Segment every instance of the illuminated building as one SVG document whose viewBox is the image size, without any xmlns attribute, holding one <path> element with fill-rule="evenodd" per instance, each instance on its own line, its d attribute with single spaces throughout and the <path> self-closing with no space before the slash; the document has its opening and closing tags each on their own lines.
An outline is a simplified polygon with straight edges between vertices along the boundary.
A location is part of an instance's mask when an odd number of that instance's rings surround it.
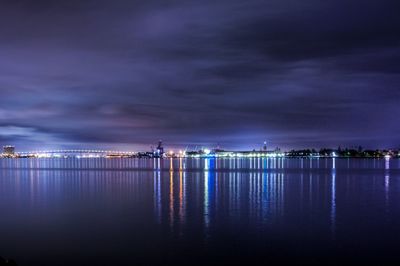
<svg viewBox="0 0 400 266">
<path fill-rule="evenodd" d="M 3 153 L 6 155 L 14 155 L 15 153 L 15 148 L 14 146 L 6 145 L 8 146 L 4 146 L 3 149 Z"/>
</svg>

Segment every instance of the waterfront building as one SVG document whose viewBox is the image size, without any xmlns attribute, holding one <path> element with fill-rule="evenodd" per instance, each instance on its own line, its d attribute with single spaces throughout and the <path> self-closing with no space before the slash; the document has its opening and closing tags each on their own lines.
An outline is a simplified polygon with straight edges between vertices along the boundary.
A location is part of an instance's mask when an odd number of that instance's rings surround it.
<svg viewBox="0 0 400 266">
<path fill-rule="evenodd" d="M 3 149 L 3 153 L 8 156 L 11 156 L 15 154 L 15 148 L 14 146 L 6 145 L 8 146 L 4 146 Z"/>
</svg>

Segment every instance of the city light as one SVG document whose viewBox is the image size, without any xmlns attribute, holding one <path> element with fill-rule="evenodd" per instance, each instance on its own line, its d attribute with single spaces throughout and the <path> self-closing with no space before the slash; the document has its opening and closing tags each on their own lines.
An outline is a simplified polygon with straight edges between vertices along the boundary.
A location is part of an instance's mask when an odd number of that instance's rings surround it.
<svg viewBox="0 0 400 266">
<path fill-rule="evenodd" d="M 45 150 L 22 152 L 16 151 L 14 146 L 4 146 L 3 153 L 0 154 L 0 158 L 89 158 L 106 158 L 108 159 L 117 158 L 203 158 L 215 157 L 216 158 L 303 158 L 350 158 L 354 157 L 361 158 L 383 158 L 388 159 L 400 157 L 400 153 L 398 149 L 388 150 L 376 150 L 334 149 L 321 149 L 317 152 L 315 149 L 295 150 L 287 151 L 283 152 L 278 148 L 274 150 L 268 150 L 261 148 L 257 151 L 255 149 L 246 151 L 228 151 L 220 149 L 216 149 L 204 148 L 200 150 L 180 150 L 176 153 L 172 149 L 165 152 L 160 140 L 156 149 L 149 151 L 144 151 L 140 152 L 96 149 L 82 149 L 60 150 Z"/>
</svg>

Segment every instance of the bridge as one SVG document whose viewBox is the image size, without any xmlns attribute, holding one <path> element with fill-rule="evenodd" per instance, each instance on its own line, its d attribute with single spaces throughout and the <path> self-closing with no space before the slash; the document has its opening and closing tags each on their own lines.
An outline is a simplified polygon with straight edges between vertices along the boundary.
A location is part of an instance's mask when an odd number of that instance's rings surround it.
<svg viewBox="0 0 400 266">
<path fill-rule="evenodd" d="M 28 151 L 18 152 L 17 154 L 21 156 L 31 156 L 35 155 L 36 156 L 45 155 L 54 156 L 58 155 L 62 156 L 75 155 L 81 155 L 86 156 L 84 155 L 111 156 L 124 156 L 135 155 L 138 153 L 136 152 L 127 151 L 107 150 L 99 150 L 77 149 L 75 150 L 73 149 L 69 150 L 44 150 Z"/>
</svg>

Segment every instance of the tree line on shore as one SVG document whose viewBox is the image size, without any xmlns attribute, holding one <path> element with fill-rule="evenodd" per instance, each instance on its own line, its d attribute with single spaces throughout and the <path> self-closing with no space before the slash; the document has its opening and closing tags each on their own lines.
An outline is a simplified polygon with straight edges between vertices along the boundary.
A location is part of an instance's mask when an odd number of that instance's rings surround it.
<svg viewBox="0 0 400 266">
<path fill-rule="evenodd" d="M 365 150 L 360 146 L 357 148 L 343 148 L 339 147 L 336 149 L 326 148 L 322 148 L 318 150 L 314 149 L 310 149 L 292 150 L 286 153 L 287 156 L 299 157 L 304 156 L 308 157 L 309 156 L 338 157 L 349 157 L 372 158 L 378 158 L 386 156 L 397 157 L 400 155 L 400 151 L 396 150 L 385 150 L 375 149 L 377 150 L 365 149 Z"/>
</svg>

